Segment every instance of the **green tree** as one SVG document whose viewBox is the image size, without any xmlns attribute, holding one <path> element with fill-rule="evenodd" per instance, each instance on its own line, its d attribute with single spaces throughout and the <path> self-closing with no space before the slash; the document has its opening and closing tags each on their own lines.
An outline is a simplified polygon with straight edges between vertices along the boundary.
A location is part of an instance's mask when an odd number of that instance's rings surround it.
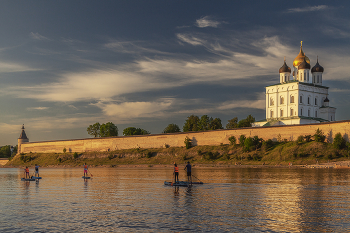
<svg viewBox="0 0 350 233">
<path fill-rule="evenodd" d="M 337 133 L 335 136 L 333 143 L 333 147 L 336 149 L 342 149 L 346 147 L 346 142 L 344 138 L 342 137 L 341 133 Z"/>
<path fill-rule="evenodd" d="M 88 134 L 93 136 L 96 137 L 100 137 L 100 126 L 101 126 L 99 122 L 96 123 L 92 125 L 89 125 L 89 127 L 87 129 Z"/>
<path fill-rule="evenodd" d="M 238 122 L 238 126 L 239 128 L 246 127 L 251 127 L 253 122 L 255 122 L 255 118 L 250 115 L 247 115 L 249 116 L 245 119 L 243 119 Z"/>
<path fill-rule="evenodd" d="M 321 130 L 318 128 L 315 133 L 314 136 L 314 140 L 317 142 L 324 142 L 326 137 L 322 131 L 323 130 Z"/>
<path fill-rule="evenodd" d="M 236 145 L 236 137 L 234 136 L 232 136 L 227 139 L 229 140 L 231 145 Z"/>
<path fill-rule="evenodd" d="M 127 127 L 129 128 L 125 128 L 123 131 L 123 135 L 125 136 L 140 135 L 146 135 L 151 133 L 143 129 L 139 128 L 131 127 Z"/>
<path fill-rule="evenodd" d="M 111 122 L 107 122 L 109 123 L 102 124 L 100 127 L 100 137 L 107 137 L 118 136 L 118 129 L 116 125 Z"/>
<path fill-rule="evenodd" d="M 238 119 L 239 118 L 235 117 L 230 120 L 228 120 L 228 124 L 226 125 L 226 129 L 229 129 L 238 128 Z"/>
<path fill-rule="evenodd" d="M 181 132 L 179 126 L 176 124 L 169 124 L 163 131 L 163 133 L 172 133 Z"/>
<path fill-rule="evenodd" d="M 200 120 L 198 116 L 197 116 L 192 115 L 188 117 L 183 127 L 183 132 L 194 131 L 199 131 L 199 122 Z"/>
<path fill-rule="evenodd" d="M 246 139 L 245 135 L 240 135 L 239 140 L 239 142 L 240 146 L 244 146 L 245 139 Z"/>
<path fill-rule="evenodd" d="M 5 158 L 11 157 L 11 148 L 10 150 L 11 146 L 9 145 L 5 145 L 7 146 L 2 146 L 0 150 L 0 157 Z"/>
<path fill-rule="evenodd" d="M 210 130 L 223 129 L 222 125 L 221 120 L 220 118 L 217 118 L 213 119 L 210 123 L 210 128 L 209 128 Z"/>
<path fill-rule="evenodd" d="M 208 117 L 208 115 L 203 115 L 200 119 L 198 125 L 198 130 L 203 131 L 208 130 L 210 129 L 210 125 L 213 119 L 212 117 Z"/>
<path fill-rule="evenodd" d="M 186 149 L 190 149 L 192 146 L 192 142 L 191 144 L 192 140 L 188 137 L 186 136 L 185 140 L 184 141 Z"/>
<path fill-rule="evenodd" d="M 251 151 L 253 149 L 254 145 L 253 138 L 249 137 L 247 137 L 244 141 L 244 150 L 247 151 Z"/>
</svg>

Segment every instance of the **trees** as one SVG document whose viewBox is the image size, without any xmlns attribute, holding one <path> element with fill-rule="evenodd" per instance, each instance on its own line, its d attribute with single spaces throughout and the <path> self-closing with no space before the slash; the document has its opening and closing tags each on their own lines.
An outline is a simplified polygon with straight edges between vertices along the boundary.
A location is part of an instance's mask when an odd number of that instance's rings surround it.
<svg viewBox="0 0 350 233">
<path fill-rule="evenodd" d="M 239 118 L 235 117 L 233 118 L 229 120 L 228 119 L 228 124 L 226 125 L 226 129 L 229 129 L 238 128 L 238 119 Z"/>
<path fill-rule="evenodd" d="M 7 146 L 2 146 L 0 149 L 0 157 L 5 158 L 11 157 L 11 148 L 10 150 L 11 146 L 9 145 L 5 145 Z"/>
<path fill-rule="evenodd" d="M 146 135 L 151 133 L 143 129 L 139 128 L 131 127 L 127 127 L 129 128 L 125 128 L 123 131 L 123 135 L 125 136 L 140 135 Z"/>
<path fill-rule="evenodd" d="M 335 136 L 333 143 L 333 147 L 336 149 L 342 149 L 346 147 L 346 142 L 344 138 L 342 137 L 341 133 L 337 133 Z"/>
<path fill-rule="evenodd" d="M 95 137 L 99 137 L 100 135 L 100 123 L 98 122 L 94 123 L 96 124 L 90 125 L 89 126 L 87 129 L 88 134 L 93 136 Z"/>
<path fill-rule="evenodd" d="M 246 119 L 243 119 L 238 122 L 238 126 L 239 128 L 246 127 L 251 127 L 253 122 L 255 122 L 255 118 L 253 116 L 249 115 L 248 116 Z"/>
<path fill-rule="evenodd" d="M 219 118 L 212 119 L 214 118 L 207 116 L 209 115 L 204 115 L 200 118 L 197 116 L 192 115 L 188 117 L 183 127 L 183 132 L 194 131 L 198 131 L 213 130 L 220 129 L 224 128 L 222 126 L 221 119 Z"/>
<path fill-rule="evenodd" d="M 98 122 L 90 126 L 89 124 L 89 127 L 87 129 L 88 134 L 93 136 L 96 137 L 105 137 L 118 136 L 118 130 L 117 126 L 110 122 L 100 125 L 100 123 Z"/>
<path fill-rule="evenodd" d="M 321 130 L 318 128 L 315 133 L 314 136 L 314 140 L 317 142 L 324 142 L 326 137 L 322 131 L 323 130 Z"/>
<path fill-rule="evenodd" d="M 199 125 L 198 127 L 199 121 L 200 121 L 198 116 L 196 116 L 192 115 L 188 117 L 183 127 L 183 132 L 194 131 L 198 131 L 199 129 Z"/>
<path fill-rule="evenodd" d="M 118 130 L 117 126 L 112 123 L 113 122 L 107 122 L 109 123 L 102 124 L 100 127 L 100 137 L 107 137 L 118 136 Z"/>
<path fill-rule="evenodd" d="M 179 126 L 176 124 L 169 124 L 163 131 L 163 133 L 172 133 L 181 132 Z"/>
</svg>

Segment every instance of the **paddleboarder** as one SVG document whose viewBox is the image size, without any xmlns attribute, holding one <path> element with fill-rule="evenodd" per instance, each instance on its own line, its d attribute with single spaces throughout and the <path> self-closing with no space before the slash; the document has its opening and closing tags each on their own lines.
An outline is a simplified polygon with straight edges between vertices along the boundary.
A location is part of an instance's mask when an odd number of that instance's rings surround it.
<svg viewBox="0 0 350 233">
<path fill-rule="evenodd" d="M 29 172 L 29 168 L 26 166 L 25 170 L 24 168 L 25 175 L 25 179 L 29 179 L 30 177 Z"/>
<path fill-rule="evenodd" d="M 35 164 L 35 177 L 40 177 L 39 174 L 39 165 Z"/>
<path fill-rule="evenodd" d="M 185 170 L 187 171 L 187 175 L 188 181 L 189 182 L 192 184 L 192 180 L 191 169 L 191 165 L 189 161 L 188 160 L 187 164 L 184 169 Z"/>
<path fill-rule="evenodd" d="M 175 183 L 179 182 L 179 167 L 178 169 L 176 162 L 174 165 L 174 178 L 175 176 L 174 180 L 175 178 Z"/>
<path fill-rule="evenodd" d="M 87 175 L 88 171 L 88 164 L 87 166 L 85 162 L 84 165 L 84 177 L 87 177 L 88 173 Z M 85 174 L 86 174 L 86 175 L 85 176 Z"/>
</svg>

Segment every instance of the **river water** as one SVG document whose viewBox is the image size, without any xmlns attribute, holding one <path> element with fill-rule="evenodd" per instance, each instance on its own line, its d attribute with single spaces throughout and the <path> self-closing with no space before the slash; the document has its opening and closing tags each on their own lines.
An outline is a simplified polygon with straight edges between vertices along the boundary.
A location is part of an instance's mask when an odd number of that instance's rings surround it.
<svg viewBox="0 0 350 233">
<path fill-rule="evenodd" d="M 300 169 L 278 168 L 193 168 L 193 175 L 206 184 L 189 187 L 173 187 L 164 185 L 165 180 L 172 181 L 172 168 L 90 168 L 93 179 L 84 181 L 82 168 L 40 168 L 40 175 L 44 178 L 38 182 L 26 182 L 19 180 L 23 175 L 23 169 L 11 168 L 0 168 L 0 232 L 171 232 L 186 232 L 190 231 L 207 232 L 342 232 L 350 230 L 350 169 Z M 185 174 L 180 168 L 180 180 L 185 180 Z"/>
</svg>

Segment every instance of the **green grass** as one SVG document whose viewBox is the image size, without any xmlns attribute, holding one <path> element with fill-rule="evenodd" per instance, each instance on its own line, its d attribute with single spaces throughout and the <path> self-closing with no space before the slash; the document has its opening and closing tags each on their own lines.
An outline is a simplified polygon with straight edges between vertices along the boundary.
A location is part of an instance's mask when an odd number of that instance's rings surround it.
<svg viewBox="0 0 350 233">
<path fill-rule="evenodd" d="M 107 152 L 91 152 L 77 153 L 78 156 L 73 153 L 32 153 L 17 155 L 5 165 L 10 166 L 33 166 L 38 163 L 41 166 L 80 166 L 86 163 L 89 165 L 105 165 L 113 167 L 119 165 L 144 164 L 142 165 L 171 164 L 175 162 L 179 164 L 189 162 L 199 164 L 224 164 L 231 165 L 235 164 L 254 165 L 259 165 L 263 164 L 270 165 L 288 165 L 291 161 L 294 165 L 311 164 L 315 163 L 316 159 L 321 163 L 329 160 L 332 161 L 344 160 L 348 159 L 348 149 L 337 150 L 330 144 L 311 141 L 299 143 L 293 142 L 275 142 L 272 147 L 268 149 L 264 148 L 246 152 L 238 145 L 202 146 L 196 146 L 189 149 L 182 147 L 144 149 L 140 148 Z"/>
</svg>

